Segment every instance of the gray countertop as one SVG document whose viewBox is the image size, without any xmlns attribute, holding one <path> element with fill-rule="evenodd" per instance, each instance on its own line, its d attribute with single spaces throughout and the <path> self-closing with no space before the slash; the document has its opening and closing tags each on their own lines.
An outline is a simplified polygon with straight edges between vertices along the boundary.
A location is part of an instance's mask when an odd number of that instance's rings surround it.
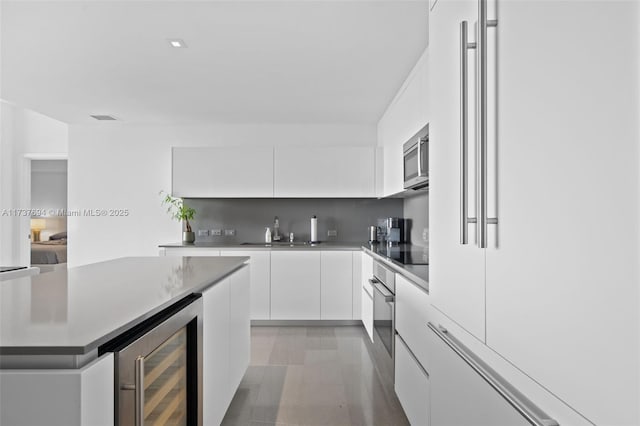
<svg viewBox="0 0 640 426">
<path fill-rule="evenodd" d="M 375 259 L 381 261 L 390 267 L 396 272 L 402 275 L 415 283 L 421 287 L 424 288 L 427 293 L 429 292 L 429 265 L 405 265 L 387 257 L 380 255 L 367 244 L 362 246 L 363 251 L 370 255 Z"/>
<path fill-rule="evenodd" d="M 161 248 L 193 248 L 214 249 L 267 250 L 343 250 L 352 251 L 363 250 L 375 258 L 382 261 L 391 267 L 397 272 L 416 283 L 428 292 L 429 286 L 429 274 L 428 265 L 405 265 L 380 254 L 373 250 L 380 247 L 360 242 L 337 242 L 331 241 L 318 244 L 302 244 L 299 242 L 292 246 L 283 242 L 279 243 L 272 243 L 271 247 L 261 243 L 243 244 L 238 242 L 230 243 L 204 242 L 192 244 L 186 244 L 181 242 L 164 244 L 159 246 Z M 406 244 L 407 247 L 423 248 L 414 245 Z"/>
<path fill-rule="evenodd" d="M 99 346 L 190 294 L 200 292 L 242 266 L 249 257 L 162 257 L 136 257 L 124 258 L 27 277 L 0 282 L 0 353 L 4 356 L 27 355 L 85 355 L 94 350 Z"/>
<path fill-rule="evenodd" d="M 315 244 L 296 242 L 293 245 L 286 242 L 276 242 L 269 245 L 267 243 L 257 242 L 248 244 L 238 243 L 224 243 L 204 242 L 192 244 L 179 243 L 171 243 L 159 245 L 160 248 L 198 248 L 221 249 L 263 250 L 333 250 L 356 251 L 361 249 L 362 242 L 344 242 L 332 241 L 330 242 L 323 242 Z"/>
</svg>

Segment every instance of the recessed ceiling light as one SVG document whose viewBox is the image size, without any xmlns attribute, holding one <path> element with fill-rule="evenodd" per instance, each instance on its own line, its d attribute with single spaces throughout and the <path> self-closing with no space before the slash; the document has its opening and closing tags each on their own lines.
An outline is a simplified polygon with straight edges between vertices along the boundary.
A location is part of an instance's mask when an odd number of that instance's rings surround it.
<svg viewBox="0 0 640 426">
<path fill-rule="evenodd" d="M 99 121 L 113 121 L 118 120 L 114 117 L 109 115 L 89 115 L 93 118 Z"/>
<path fill-rule="evenodd" d="M 168 41 L 171 47 L 176 48 L 185 48 L 187 47 L 185 42 L 181 39 L 168 39 Z"/>
</svg>

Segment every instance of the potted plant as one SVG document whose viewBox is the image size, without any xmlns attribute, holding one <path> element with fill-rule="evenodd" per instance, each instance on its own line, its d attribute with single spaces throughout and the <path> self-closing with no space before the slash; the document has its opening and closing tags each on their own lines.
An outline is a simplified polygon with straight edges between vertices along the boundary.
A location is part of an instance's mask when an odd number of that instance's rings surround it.
<svg viewBox="0 0 640 426">
<path fill-rule="evenodd" d="M 193 244 L 195 240 L 195 234 L 192 230 L 189 220 L 194 218 L 196 211 L 185 204 L 182 198 L 174 197 L 164 191 L 160 191 L 160 193 L 163 197 L 162 204 L 167 206 L 167 211 L 171 216 L 173 218 L 183 223 L 184 224 L 182 240 L 184 243 Z"/>
</svg>

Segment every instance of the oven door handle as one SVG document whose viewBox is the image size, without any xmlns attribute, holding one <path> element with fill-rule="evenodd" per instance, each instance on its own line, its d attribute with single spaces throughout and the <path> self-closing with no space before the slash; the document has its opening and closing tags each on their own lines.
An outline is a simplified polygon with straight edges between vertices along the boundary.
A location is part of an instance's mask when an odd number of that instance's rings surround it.
<svg viewBox="0 0 640 426">
<path fill-rule="evenodd" d="M 384 297 L 384 301 L 387 302 L 394 302 L 394 295 L 381 283 L 377 282 L 373 284 L 373 287 Z"/>
</svg>

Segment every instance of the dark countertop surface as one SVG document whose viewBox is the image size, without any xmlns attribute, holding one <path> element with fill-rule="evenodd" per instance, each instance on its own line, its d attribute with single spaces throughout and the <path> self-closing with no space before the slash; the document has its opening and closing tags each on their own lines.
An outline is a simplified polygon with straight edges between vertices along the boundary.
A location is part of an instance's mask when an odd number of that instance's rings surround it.
<svg viewBox="0 0 640 426">
<path fill-rule="evenodd" d="M 243 265 L 249 258 L 245 256 L 229 257 L 129 257 L 0 282 L 0 355 L 84 355 L 190 294 L 203 291 Z"/>
<path fill-rule="evenodd" d="M 370 255 L 376 260 L 381 261 L 395 271 L 424 289 L 428 294 L 429 290 L 429 264 L 415 265 L 405 265 L 385 255 L 386 247 L 378 245 L 367 244 L 362 246 L 363 251 Z M 425 260 L 428 261 L 428 249 L 423 247 L 406 244 L 401 248 L 414 251 L 418 253 L 422 252 Z"/>
</svg>

